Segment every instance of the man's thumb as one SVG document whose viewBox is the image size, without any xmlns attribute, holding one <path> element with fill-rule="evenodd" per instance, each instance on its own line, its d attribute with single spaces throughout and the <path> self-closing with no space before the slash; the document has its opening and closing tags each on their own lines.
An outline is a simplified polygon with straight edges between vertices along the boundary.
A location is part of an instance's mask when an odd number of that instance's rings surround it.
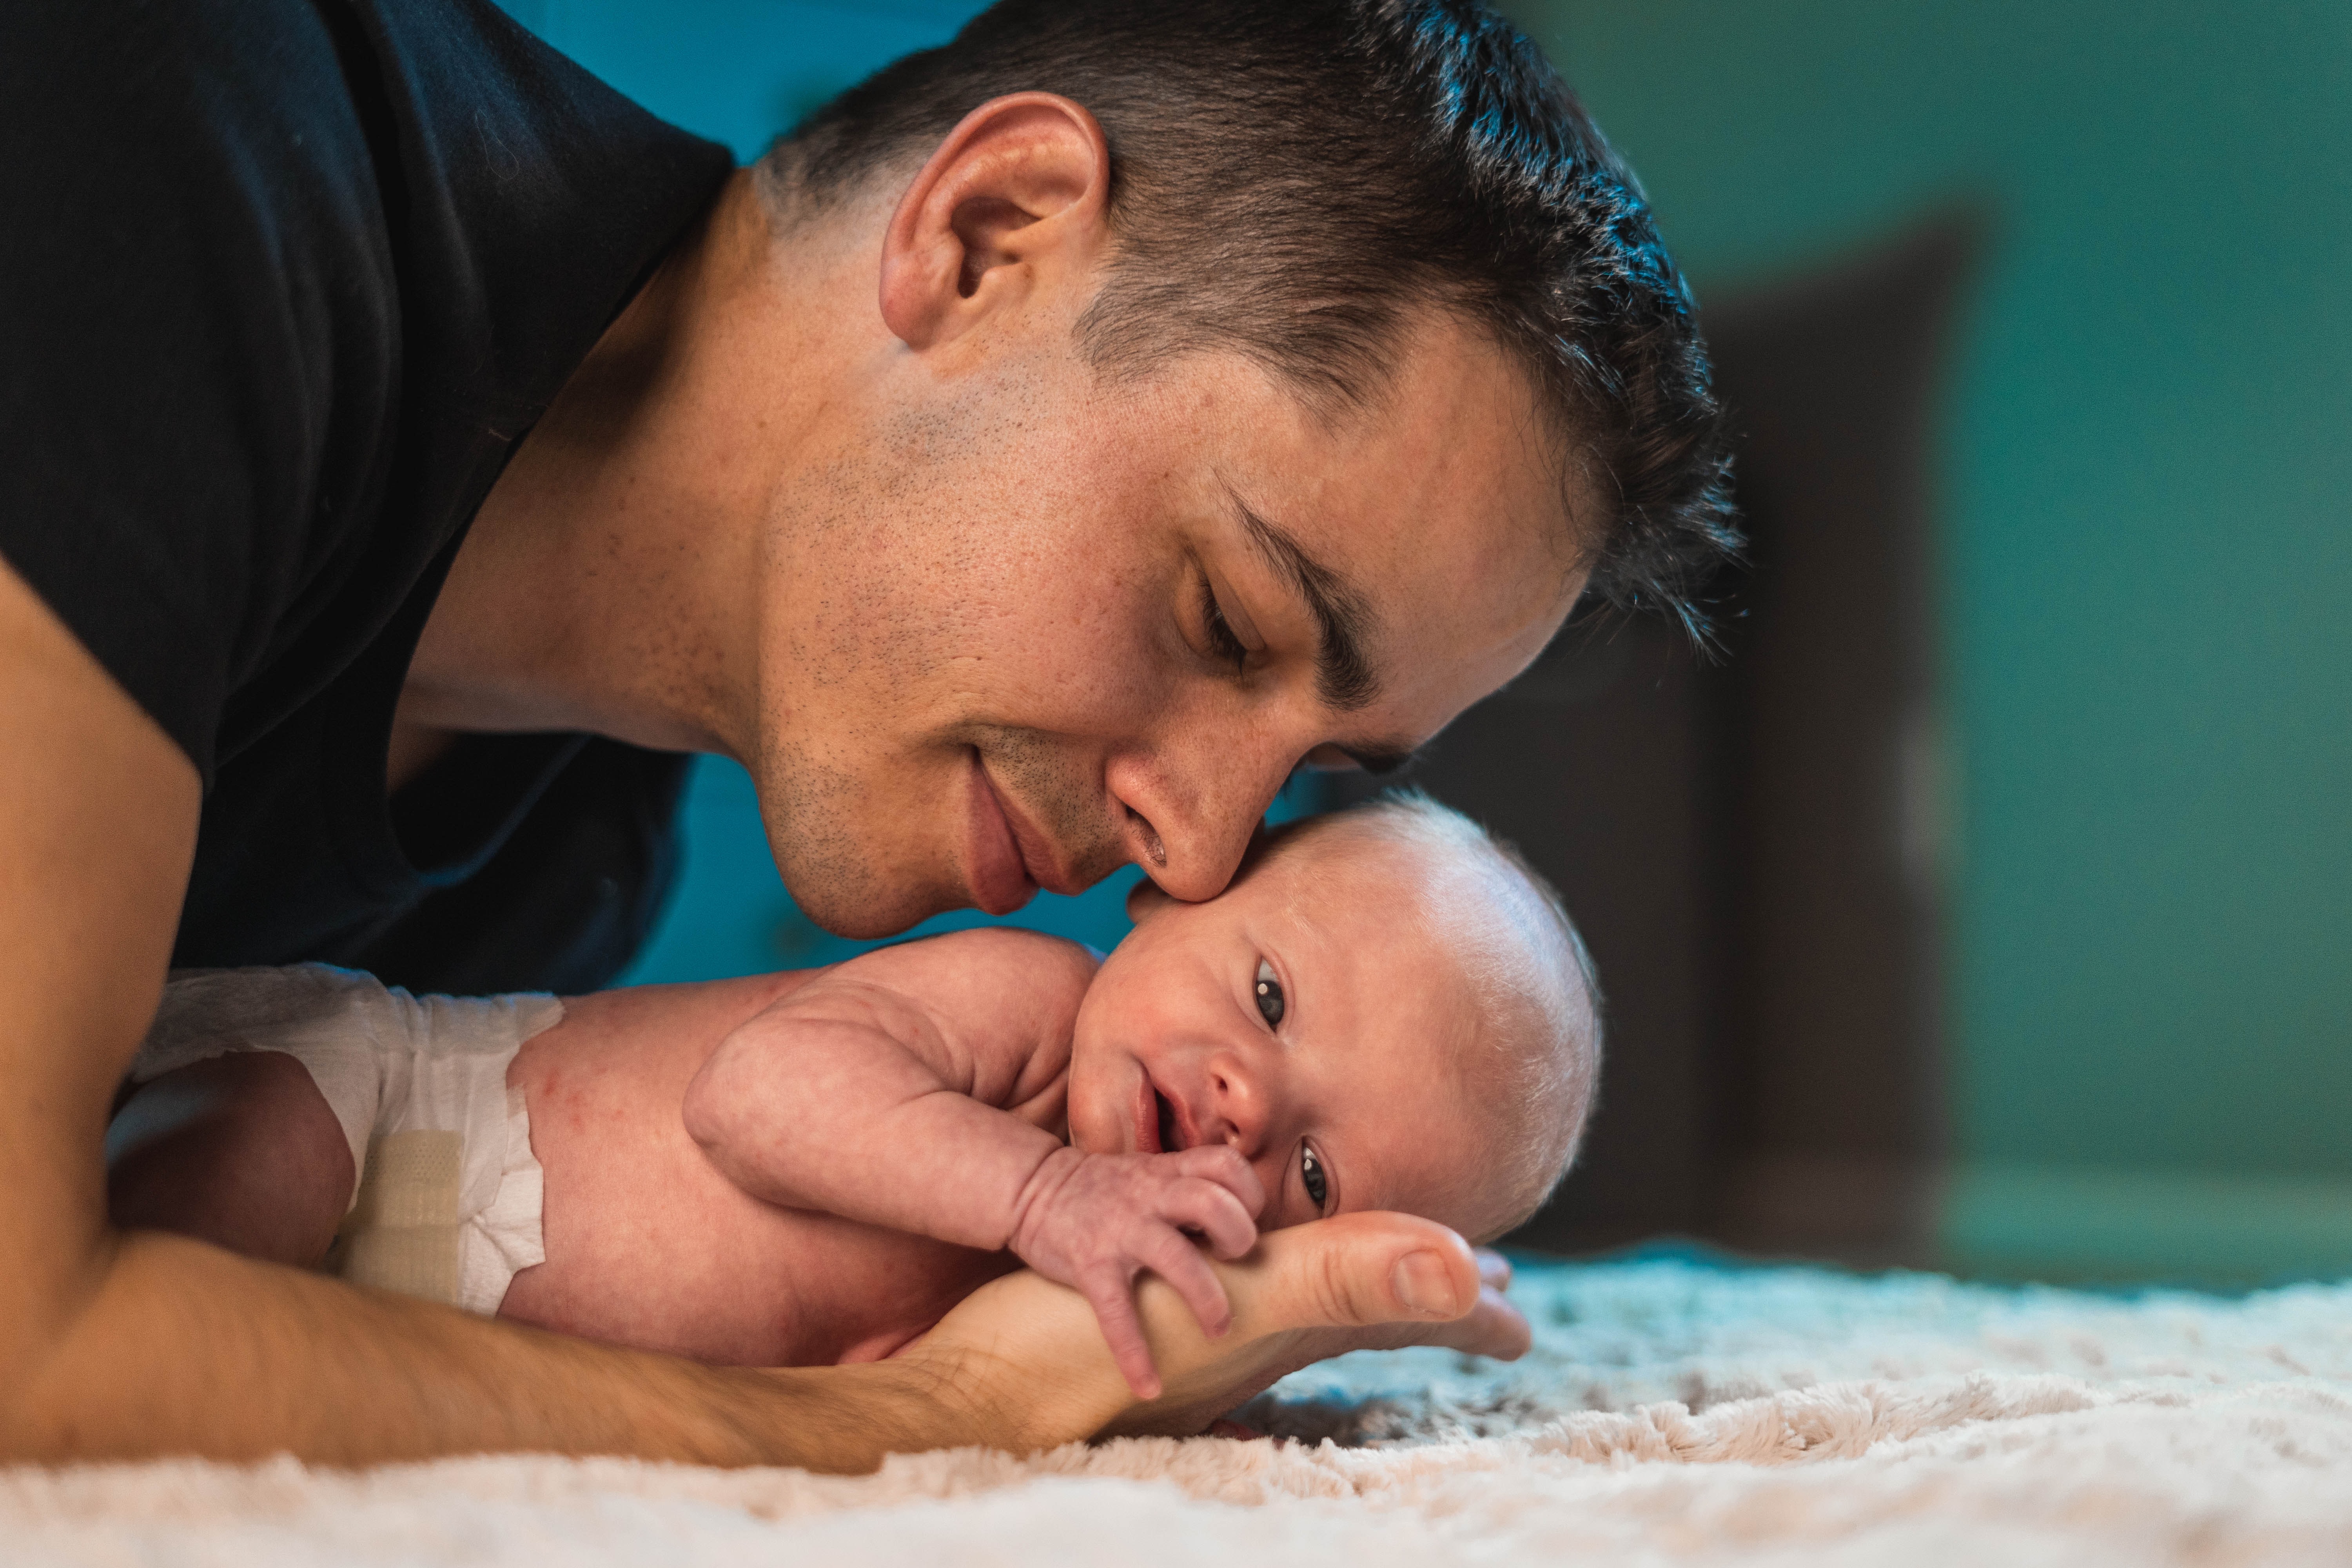
<svg viewBox="0 0 2352 1568">
<path fill-rule="evenodd" d="M 1264 1238 L 1265 1297 L 1256 1304 L 1275 1326 L 1351 1328 L 1391 1323 L 1453 1321 L 1468 1312 L 1477 1303 L 1480 1283 L 1475 1255 L 1460 1236 L 1434 1222 L 1395 1213 L 1363 1212 L 1279 1232 Z"/>
</svg>

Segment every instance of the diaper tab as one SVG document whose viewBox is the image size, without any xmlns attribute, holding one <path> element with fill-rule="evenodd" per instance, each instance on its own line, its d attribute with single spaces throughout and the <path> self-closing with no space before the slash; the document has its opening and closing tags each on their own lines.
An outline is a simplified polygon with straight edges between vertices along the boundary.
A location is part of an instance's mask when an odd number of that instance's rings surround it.
<svg viewBox="0 0 2352 1568">
<path fill-rule="evenodd" d="M 328 1259 L 329 1269 L 352 1281 L 450 1305 L 458 1303 L 460 1275 L 459 1197 L 465 1168 L 464 1135 L 455 1131 L 412 1130 L 384 1134 L 371 1141 L 363 1178 Z"/>
</svg>

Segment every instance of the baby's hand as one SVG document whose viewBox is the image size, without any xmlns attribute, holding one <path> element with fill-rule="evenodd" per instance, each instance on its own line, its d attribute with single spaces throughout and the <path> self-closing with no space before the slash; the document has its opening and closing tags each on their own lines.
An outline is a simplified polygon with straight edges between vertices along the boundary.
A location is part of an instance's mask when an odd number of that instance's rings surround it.
<svg viewBox="0 0 2352 1568">
<path fill-rule="evenodd" d="M 1207 1145 L 1173 1152 L 1128 1155 L 1087 1154 L 1066 1147 L 1050 1155 L 1026 1185 L 1010 1248 L 1039 1274 L 1078 1289 L 1092 1304 L 1116 1363 L 1139 1399 L 1154 1399 L 1161 1390 L 1131 1297 L 1135 1275 L 1149 1268 L 1176 1289 L 1212 1338 L 1223 1334 L 1231 1322 L 1227 1297 L 1186 1231 L 1199 1233 L 1220 1258 L 1238 1258 L 1257 1240 L 1254 1216 L 1265 1203 L 1262 1184 L 1244 1157 L 1224 1145 Z"/>
</svg>

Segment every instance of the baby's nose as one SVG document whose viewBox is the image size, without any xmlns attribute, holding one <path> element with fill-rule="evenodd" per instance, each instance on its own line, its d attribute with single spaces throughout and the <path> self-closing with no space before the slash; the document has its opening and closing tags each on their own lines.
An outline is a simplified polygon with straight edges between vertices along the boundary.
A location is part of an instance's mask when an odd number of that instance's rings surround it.
<svg viewBox="0 0 2352 1568">
<path fill-rule="evenodd" d="M 1222 1056 L 1209 1064 L 1209 1084 L 1219 1125 L 1210 1136 L 1236 1146 L 1244 1154 L 1252 1153 L 1265 1126 L 1265 1111 L 1262 1084 L 1245 1063 L 1234 1056 Z"/>
</svg>

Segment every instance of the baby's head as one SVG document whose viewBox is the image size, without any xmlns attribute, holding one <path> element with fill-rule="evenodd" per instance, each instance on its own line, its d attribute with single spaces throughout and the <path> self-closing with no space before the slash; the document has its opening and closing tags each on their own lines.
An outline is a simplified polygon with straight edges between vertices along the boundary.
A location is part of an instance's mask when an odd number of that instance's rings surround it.
<svg viewBox="0 0 2352 1568">
<path fill-rule="evenodd" d="M 1272 834 L 1224 894 L 1202 904 L 1176 903 L 1146 882 L 1129 903 L 1138 927 L 1106 961 L 1080 1007 L 1068 1084 L 1071 1141 L 1088 1152 L 1129 1152 L 1229 1142 L 1250 1161 L 1268 1194 L 1262 1230 L 1348 1211 L 1393 1209 L 1435 1219 L 1478 1241 L 1501 1234 L 1535 1211 L 1569 1165 L 1592 1099 L 1600 1053 L 1598 999 L 1586 953 L 1555 893 L 1513 852 L 1456 813 L 1410 794 L 1289 826 Z"/>
</svg>

